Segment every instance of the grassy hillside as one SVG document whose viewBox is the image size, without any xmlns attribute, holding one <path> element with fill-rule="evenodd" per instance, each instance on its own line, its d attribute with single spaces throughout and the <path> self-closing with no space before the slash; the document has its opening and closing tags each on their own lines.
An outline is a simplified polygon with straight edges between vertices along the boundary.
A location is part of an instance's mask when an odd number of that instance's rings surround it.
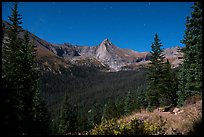
<svg viewBox="0 0 204 137">
<path fill-rule="evenodd" d="M 178 113 L 174 114 L 175 113 L 165 112 L 161 112 L 156 109 L 152 112 L 148 112 L 144 110 L 140 112 L 132 112 L 132 114 L 125 116 L 124 116 L 119 119 L 113 119 L 103 122 L 100 124 L 95 126 L 88 134 L 95 135 L 153 135 L 198 135 L 201 133 L 202 129 L 202 100 L 201 96 L 195 96 L 190 98 L 191 102 L 186 104 L 182 107 L 175 109 L 179 109 Z"/>
</svg>

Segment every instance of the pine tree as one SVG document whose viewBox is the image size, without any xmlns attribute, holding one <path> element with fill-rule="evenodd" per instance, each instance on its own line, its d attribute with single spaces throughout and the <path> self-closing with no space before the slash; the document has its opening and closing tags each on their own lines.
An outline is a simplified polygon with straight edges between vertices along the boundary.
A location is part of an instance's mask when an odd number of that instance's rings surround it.
<svg viewBox="0 0 204 137">
<path fill-rule="evenodd" d="M 102 116 L 101 120 L 102 119 L 101 121 L 108 120 L 112 118 L 118 118 L 119 116 L 119 115 L 115 102 L 113 100 L 109 100 L 107 104 L 104 105 L 104 107 Z"/>
<path fill-rule="evenodd" d="M 25 32 L 24 39 L 20 38 L 21 27 L 19 26 L 22 22 L 20 21 L 21 17 L 18 13 L 17 6 L 15 2 L 12 14 L 9 18 L 12 23 L 10 28 L 7 30 L 8 34 L 8 38 L 5 43 L 3 47 L 3 59 L 2 66 L 3 73 L 2 77 L 4 82 L 3 91 L 5 99 L 5 105 L 7 108 L 5 110 L 3 122 L 2 122 L 4 126 L 6 134 L 45 134 L 49 126 L 43 127 L 43 126 L 50 123 L 45 119 L 48 119 L 48 113 L 45 106 L 42 102 L 39 87 L 38 89 L 39 83 L 39 73 L 37 65 L 35 60 L 36 56 L 36 52 L 34 44 L 35 43 L 31 44 L 30 42 L 28 33 Z M 38 126 L 35 126 L 38 121 Z"/>
<path fill-rule="evenodd" d="M 101 120 L 102 122 L 105 121 L 107 116 L 106 117 L 107 113 L 106 115 L 107 111 L 107 104 L 105 104 L 103 110 L 103 112 Z"/>
<path fill-rule="evenodd" d="M 100 104 L 97 103 L 96 102 L 88 112 L 88 126 L 87 124 L 88 129 L 90 129 L 94 127 L 94 125 L 101 123 L 101 122 L 103 115 L 102 117 L 103 113 L 102 115 L 103 111 L 102 113 L 103 110 L 100 108 L 102 108 Z"/>
<path fill-rule="evenodd" d="M 89 129 L 93 128 L 95 124 L 94 120 L 95 112 L 93 108 L 88 111 L 87 124 L 88 129 Z"/>
<path fill-rule="evenodd" d="M 24 80 L 23 83 L 24 87 L 23 91 L 24 91 L 23 97 L 24 107 L 24 122 L 25 129 L 27 129 L 28 134 L 49 134 L 50 130 L 50 116 L 46 105 L 40 93 L 39 83 L 40 81 L 40 72 L 38 69 L 36 58 L 36 47 L 34 43 L 34 39 L 31 43 L 28 32 L 25 32 L 24 39 L 22 47 L 22 60 L 21 65 L 23 73 Z"/>
<path fill-rule="evenodd" d="M 20 24 L 22 23 L 21 20 L 22 19 L 18 12 L 17 7 L 17 3 L 15 3 L 13 8 L 12 9 L 12 13 L 10 17 L 9 15 L 9 20 L 10 20 L 12 24 L 11 25 L 6 32 L 8 33 L 8 37 L 2 48 L 3 57 L 2 60 L 2 78 L 4 83 L 3 84 L 3 89 L 2 93 L 5 98 L 4 97 L 6 107 L 4 111 L 5 112 L 3 121 L 3 131 L 8 134 L 17 134 L 21 131 L 22 125 L 23 114 L 22 109 L 23 111 L 22 96 L 22 92 L 21 90 L 22 86 L 20 83 L 22 79 L 21 74 L 21 69 L 19 62 L 22 60 L 19 56 L 20 51 L 20 47 L 22 44 L 22 39 L 18 36 L 21 30 Z"/>
<path fill-rule="evenodd" d="M 161 49 L 162 44 L 159 39 L 157 34 L 155 34 L 154 41 L 154 42 L 151 47 L 152 48 L 150 62 L 149 70 L 147 78 L 147 92 L 146 96 L 148 103 L 148 108 L 153 109 L 152 107 L 156 107 L 155 106 L 159 107 L 160 105 L 160 100 L 159 102 L 160 96 L 164 90 L 164 86 L 162 82 L 163 73 L 162 75 L 163 67 L 163 61 L 164 57 L 162 53 L 163 51 L 163 49 Z"/>
<path fill-rule="evenodd" d="M 171 65 L 167 58 L 167 61 L 164 63 L 163 68 L 163 76 L 164 76 L 162 81 L 165 89 L 162 93 L 162 98 L 160 99 L 163 105 L 172 105 L 176 106 L 177 100 L 178 83 L 177 77 L 175 73 L 171 68 Z"/>
<path fill-rule="evenodd" d="M 126 99 L 125 97 L 124 107 L 124 111 L 126 115 L 130 113 L 133 109 L 133 98 L 130 91 L 127 93 Z"/>
<path fill-rule="evenodd" d="M 66 93 L 64 100 L 60 115 L 59 120 L 59 134 L 75 133 L 74 132 L 76 131 L 77 119 L 76 111 L 76 107 L 71 106 L 68 101 L 68 96 Z"/>
<path fill-rule="evenodd" d="M 117 98 L 115 103 L 116 105 L 117 111 L 119 116 L 125 115 L 124 114 L 124 104 L 125 100 L 124 102 L 125 98 Z"/>
<path fill-rule="evenodd" d="M 182 105 L 186 99 L 187 98 L 202 91 L 202 3 L 196 2 L 195 1 L 193 8 L 192 16 L 191 18 L 187 17 L 186 25 L 186 29 L 185 33 L 184 38 L 182 41 L 183 44 L 185 44 L 184 50 L 184 60 L 180 74 L 179 79 L 179 90 L 178 97 L 179 95 L 178 104 Z"/>
<path fill-rule="evenodd" d="M 32 122 L 33 122 L 31 126 L 31 130 L 32 130 L 30 134 L 39 135 L 45 135 L 50 134 L 51 130 L 51 125 L 50 116 L 45 102 L 42 98 L 41 93 L 40 95 L 39 84 L 39 80 L 37 79 L 33 82 L 36 82 L 36 84 L 34 83 L 32 84 L 35 84 L 35 91 L 32 100 L 32 112 L 31 112 L 33 120 Z"/>
</svg>

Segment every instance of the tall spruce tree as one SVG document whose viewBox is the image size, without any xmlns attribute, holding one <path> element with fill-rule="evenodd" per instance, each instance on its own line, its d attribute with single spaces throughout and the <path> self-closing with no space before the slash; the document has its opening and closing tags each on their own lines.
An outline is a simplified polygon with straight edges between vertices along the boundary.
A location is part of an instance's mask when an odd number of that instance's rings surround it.
<svg viewBox="0 0 204 137">
<path fill-rule="evenodd" d="M 22 30 L 20 26 L 22 17 L 18 14 L 17 3 L 15 3 L 12 11 L 12 15 L 8 18 L 11 22 L 11 26 L 7 29 L 8 37 L 3 47 L 3 54 L 2 71 L 4 72 L 2 76 L 4 82 L 3 89 L 3 95 L 5 98 L 5 107 L 6 105 L 3 121 L 4 130 L 6 134 L 44 134 L 45 130 L 42 133 L 42 125 L 45 125 L 45 120 L 48 113 L 44 113 L 46 109 L 41 102 L 42 100 L 39 95 L 37 96 L 36 94 L 40 93 L 38 86 L 39 84 L 39 74 L 35 59 L 36 53 L 34 48 L 34 44 L 30 44 L 28 32 L 24 34 L 24 39 L 20 38 L 20 33 Z M 37 126 L 33 126 L 40 121 L 42 121 Z M 38 120 L 35 119 L 36 114 L 38 116 Z M 36 102 L 36 97 L 40 98 Z M 40 104 L 40 107 L 39 107 L 35 104 Z M 46 130 L 49 129 L 46 125 Z M 44 112 L 42 114 L 42 108 Z"/>
<path fill-rule="evenodd" d="M 2 48 L 2 69 L 3 89 L 2 93 L 5 101 L 5 106 L 6 106 L 4 111 L 3 122 L 2 121 L 3 127 L 3 131 L 8 134 L 18 134 L 22 129 L 22 121 L 23 117 L 22 116 L 23 114 L 22 109 L 23 111 L 22 96 L 22 92 L 21 90 L 22 86 L 20 83 L 21 79 L 22 81 L 21 73 L 19 74 L 21 68 L 19 64 L 20 60 L 19 54 L 20 50 L 20 46 L 22 45 L 22 39 L 18 37 L 21 30 L 20 27 L 22 17 L 19 14 L 17 8 L 17 3 L 15 3 L 13 8 L 12 9 L 12 13 L 10 17 L 9 15 L 9 20 L 11 21 L 11 25 L 6 32 L 8 33 L 8 37 Z"/>
<path fill-rule="evenodd" d="M 171 65 L 167 58 L 167 61 L 164 63 L 163 68 L 163 74 L 164 78 L 163 76 L 162 80 L 165 90 L 161 93 L 163 93 L 162 98 L 159 99 L 162 101 L 162 104 L 167 105 L 171 105 L 176 106 L 177 104 L 177 96 L 178 86 L 178 82 L 177 77 L 175 73 L 171 68 Z"/>
<path fill-rule="evenodd" d="M 162 82 L 163 73 L 163 61 L 164 57 L 162 53 L 163 51 L 163 49 L 161 49 L 162 45 L 157 34 L 155 34 L 154 41 L 154 42 L 151 47 L 152 48 L 150 62 L 149 70 L 147 78 L 147 92 L 146 96 L 148 103 L 148 109 L 149 107 L 151 111 L 155 106 L 158 107 L 159 107 L 161 102 L 160 101 L 161 96 L 160 96 L 164 90 L 164 86 Z"/>
<path fill-rule="evenodd" d="M 185 33 L 184 38 L 182 41 L 183 44 L 185 44 L 184 51 L 183 49 L 184 55 L 184 60 L 181 71 L 179 77 L 179 90 L 178 94 L 179 98 L 178 99 L 178 104 L 182 106 L 184 102 L 188 97 L 198 93 L 202 92 L 202 3 L 198 2 L 195 2 L 192 8 L 193 8 L 192 16 L 191 18 L 187 17 L 186 25 L 186 29 Z"/>
</svg>

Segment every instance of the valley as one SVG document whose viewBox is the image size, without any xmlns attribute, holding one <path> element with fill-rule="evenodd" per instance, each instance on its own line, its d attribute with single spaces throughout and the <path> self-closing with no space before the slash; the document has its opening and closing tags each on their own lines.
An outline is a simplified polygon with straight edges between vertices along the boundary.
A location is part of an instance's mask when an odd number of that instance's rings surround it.
<svg viewBox="0 0 204 137">
<path fill-rule="evenodd" d="M 151 27 L 160 26 L 155 30 L 147 29 L 150 25 L 143 22 L 142 25 L 138 19 L 135 26 L 132 23 L 132 18 L 128 17 L 132 12 L 126 11 L 126 16 L 121 13 L 123 25 L 119 23 L 113 23 L 112 16 L 110 19 L 97 21 L 91 19 L 97 27 L 90 26 L 89 16 L 86 16 L 86 22 L 81 22 L 80 26 L 76 20 L 81 20 L 83 15 L 78 18 L 74 16 L 65 21 L 60 20 L 57 25 L 48 31 L 49 38 L 53 38 L 53 41 L 66 38 L 68 40 L 61 43 L 50 42 L 40 37 L 47 33 L 46 27 L 53 23 L 42 19 L 47 17 L 42 15 L 36 16 L 40 21 L 28 26 L 32 33 L 22 27 L 22 17 L 18 12 L 18 4 L 16 1 L 13 6 L 11 14 L 8 18 L 9 21 L 2 19 L 2 84 L 1 100 L 2 110 L 1 125 L 3 134 L 10 135 L 196 135 L 201 132 L 202 122 L 202 35 L 201 15 L 202 11 L 202 4 L 196 1 L 193 6 L 192 17 L 186 17 L 186 28 L 183 38 L 180 42 L 185 46 L 183 47 L 177 45 L 179 38 L 174 37 L 179 31 L 173 33 L 169 30 L 165 32 L 162 26 L 168 29 L 164 24 L 151 24 Z M 89 43 L 99 38 L 99 33 L 107 38 L 91 45 L 75 44 L 68 41 L 70 40 L 85 41 Z M 45 24 L 41 27 L 41 36 L 35 35 L 34 31 L 40 23 Z M 146 49 L 151 48 L 151 51 L 140 52 L 132 50 L 134 47 Z M 92 38 L 88 39 L 91 31 L 98 34 Z M 58 37 L 52 37 L 49 32 L 55 33 Z M 108 8 L 109 11 L 116 10 L 112 6 Z M 163 49 L 163 38 L 164 42 L 168 48 Z M 74 3 L 63 3 L 68 7 Z M 105 12 L 107 9 L 103 7 L 99 7 Z M 102 13 L 104 18 L 110 15 Z M 92 4 L 97 5 L 97 3 L 88 3 L 89 7 Z M 150 2 L 146 6 L 153 7 Z M 52 2 L 50 6 L 58 4 Z M 85 38 L 78 34 L 85 34 Z M 78 3 L 84 8 L 83 3 Z M 8 6 L 11 3 L 3 3 Z M 61 25 L 61 24 L 65 25 L 63 30 Z M 140 8 L 135 2 L 135 6 Z M 161 41 L 157 31 L 161 36 Z M 124 20 L 126 17 L 130 20 Z M 151 44 L 143 44 L 150 43 L 151 34 Z M 96 7 L 92 5 L 90 8 Z M 146 20 L 143 16 L 142 20 Z M 104 30 L 102 26 L 106 26 Z M 118 3 L 114 6 L 119 6 Z M 123 43 L 121 38 L 124 38 Z M 159 5 L 162 3 L 155 3 Z M 75 23 L 71 25 L 68 23 Z"/>
</svg>

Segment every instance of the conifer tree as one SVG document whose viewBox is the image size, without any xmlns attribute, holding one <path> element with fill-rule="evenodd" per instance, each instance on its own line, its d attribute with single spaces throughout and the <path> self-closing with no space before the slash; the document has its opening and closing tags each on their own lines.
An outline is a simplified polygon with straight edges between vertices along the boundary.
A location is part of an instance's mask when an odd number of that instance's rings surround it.
<svg viewBox="0 0 204 137">
<path fill-rule="evenodd" d="M 160 96 L 162 96 L 162 98 L 160 98 L 160 102 L 161 101 L 163 105 L 172 105 L 176 106 L 177 100 L 178 83 L 177 77 L 175 73 L 171 68 L 171 65 L 167 58 L 167 61 L 164 63 L 163 68 L 163 76 L 162 81 L 164 86 L 164 90 Z"/>
<path fill-rule="evenodd" d="M 3 117 L 3 123 L 2 121 L 3 127 L 3 131 L 4 131 L 9 134 L 17 134 L 21 131 L 22 127 L 23 111 L 22 113 L 23 107 L 22 100 L 22 93 L 21 89 L 22 87 L 20 83 L 22 79 L 21 74 L 19 74 L 21 68 L 19 64 L 21 60 L 20 56 L 19 58 L 20 47 L 22 44 L 22 39 L 18 36 L 21 30 L 20 26 L 22 22 L 21 21 L 22 17 L 19 14 L 17 8 L 17 3 L 15 3 L 13 8 L 12 9 L 12 13 L 10 17 L 9 15 L 9 20 L 11 21 L 11 25 L 6 32 L 8 33 L 8 37 L 2 48 L 2 57 L 3 55 L 2 62 L 2 78 L 4 83 L 3 84 L 3 89 L 2 93 L 5 101 L 5 105 L 6 107 L 4 111 L 5 113 Z"/>
<path fill-rule="evenodd" d="M 124 111 L 126 115 L 130 113 L 133 109 L 133 98 L 130 91 L 127 93 L 126 99 L 125 97 L 124 107 Z"/>
<path fill-rule="evenodd" d="M 47 108 L 45 101 L 43 100 L 41 95 L 40 92 L 39 87 L 39 83 L 38 79 L 35 79 L 37 80 L 32 83 L 35 84 L 35 87 L 32 88 L 35 88 L 34 93 L 32 100 L 32 114 L 33 122 L 31 128 L 32 131 L 31 134 L 41 135 L 45 135 L 50 134 L 51 130 L 51 124 L 50 115 Z M 37 83 L 34 83 L 35 82 Z"/>
<path fill-rule="evenodd" d="M 148 103 L 148 108 L 153 109 L 151 108 L 156 106 L 159 107 L 160 105 L 160 96 L 161 94 L 164 90 L 164 86 L 162 82 L 163 72 L 162 74 L 163 68 L 163 61 L 164 57 L 162 53 L 163 51 L 163 49 L 161 49 L 162 44 L 159 39 L 157 34 L 155 34 L 154 41 L 154 42 L 151 47 L 152 48 L 150 62 L 149 70 L 147 78 L 147 92 L 146 96 Z"/>
<path fill-rule="evenodd" d="M 7 107 L 5 110 L 3 122 L 2 122 L 6 130 L 3 130 L 9 134 L 45 134 L 45 130 L 41 130 L 46 128 L 46 132 L 49 129 L 48 126 L 44 127 L 42 126 L 48 124 L 48 121 L 45 120 L 47 116 L 46 107 L 41 103 L 42 101 L 40 93 L 38 86 L 39 86 L 39 73 L 35 59 L 36 53 L 34 48 L 34 44 L 31 44 L 30 42 L 28 33 L 26 32 L 23 39 L 19 37 L 22 30 L 20 26 L 22 17 L 18 13 L 17 6 L 16 2 L 12 10 L 12 14 L 9 18 L 11 22 L 11 26 L 7 31 L 8 35 L 8 39 L 6 39 L 6 42 L 3 47 L 3 59 L 2 66 L 3 73 L 2 77 L 4 82 L 3 90 L 3 94 L 5 98 L 5 106 Z M 38 126 L 34 126 L 38 122 Z M 37 116 L 38 120 L 34 117 Z"/>
<path fill-rule="evenodd" d="M 107 113 L 106 115 L 107 111 L 107 104 L 105 104 L 103 110 L 103 112 L 101 120 L 102 122 L 105 121 L 107 116 L 106 117 Z"/>
<path fill-rule="evenodd" d="M 113 100 L 109 100 L 107 104 L 104 105 L 104 107 L 102 117 L 102 121 L 107 120 L 113 118 L 118 118 L 119 114 L 118 116 L 118 112 L 115 102 Z"/>
<path fill-rule="evenodd" d="M 115 103 L 117 110 L 119 116 L 125 115 L 124 114 L 124 104 L 125 100 L 124 102 L 125 98 L 117 98 Z"/>
<path fill-rule="evenodd" d="M 192 16 L 191 18 L 187 17 L 186 25 L 186 29 L 185 33 L 184 38 L 182 41 L 183 44 L 185 44 L 184 51 L 183 49 L 184 55 L 184 62 L 183 62 L 181 71 L 179 77 L 179 88 L 178 97 L 179 95 L 178 101 L 178 105 L 182 105 L 186 99 L 187 98 L 202 91 L 202 3 L 198 2 L 195 2 L 192 8 L 193 8 Z"/>
<path fill-rule="evenodd" d="M 88 126 L 87 124 L 88 128 L 89 129 L 90 129 L 96 124 L 97 124 L 101 123 L 102 117 L 103 113 L 102 115 L 103 111 L 102 113 L 103 109 L 102 111 L 100 104 L 97 103 L 96 102 L 88 112 Z"/>
<path fill-rule="evenodd" d="M 74 133 L 76 130 L 77 121 L 76 108 L 70 105 L 68 101 L 68 96 L 66 93 L 64 100 L 60 115 L 59 120 L 59 134 L 61 134 Z"/>
<path fill-rule="evenodd" d="M 88 129 L 94 128 L 93 127 L 95 123 L 94 122 L 95 111 L 94 113 L 93 109 L 91 109 L 88 111 L 87 124 Z"/>
</svg>

